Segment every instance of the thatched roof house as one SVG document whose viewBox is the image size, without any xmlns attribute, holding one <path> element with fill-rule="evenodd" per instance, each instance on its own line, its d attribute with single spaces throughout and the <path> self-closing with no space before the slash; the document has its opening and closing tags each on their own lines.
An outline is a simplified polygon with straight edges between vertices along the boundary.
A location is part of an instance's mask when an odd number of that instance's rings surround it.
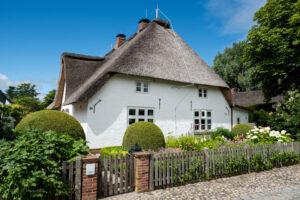
<svg viewBox="0 0 300 200">
<path fill-rule="evenodd" d="M 114 49 L 103 57 L 88 56 L 70 53 L 64 53 L 62 56 L 62 65 L 58 91 L 56 95 L 54 104 L 52 104 L 53 108 L 57 108 L 61 106 L 64 85 L 62 84 L 65 80 L 66 86 L 64 106 L 76 102 L 83 101 L 93 95 L 105 81 L 109 79 L 113 74 L 118 73 L 148 77 L 180 82 L 190 84 L 197 84 L 227 88 L 228 86 L 198 55 L 198 54 L 191 49 L 176 32 L 169 28 L 168 22 L 157 19 L 149 23 L 146 27 L 142 27 L 139 32 L 123 42 L 119 47 Z M 125 37 L 123 35 L 117 37 Z"/>
</svg>

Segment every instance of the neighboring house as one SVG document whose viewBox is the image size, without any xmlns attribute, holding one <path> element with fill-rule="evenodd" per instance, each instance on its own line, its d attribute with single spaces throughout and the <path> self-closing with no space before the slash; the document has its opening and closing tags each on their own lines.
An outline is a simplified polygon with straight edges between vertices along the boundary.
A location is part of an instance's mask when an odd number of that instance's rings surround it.
<svg viewBox="0 0 300 200">
<path fill-rule="evenodd" d="M 11 104 L 11 100 L 8 98 L 6 94 L 4 94 L 0 89 L 0 104 L 5 105 Z"/>
<path fill-rule="evenodd" d="M 75 117 L 81 124 L 84 129 L 89 146 L 93 148 L 115 145 L 121 145 L 125 130 L 131 124 L 138 121 L 146 121 L 155 123 L 160 127 L 165 135 L 175 135 L 201 133 L 220 127 L 231 129 L 233 125 L 233 117 L 236 112 L 248 117 L 248 111 L 243 107 L 233 103 L 231 92 L 228 86 L 170 27 L 169 23 L 159 19 L 151 21 L 142 18 L 138 25 L 138 31 L 128 39 L 122 34 L 117 35 L 115 47 L 103 57 L 88 56 L 69 53 L 63 53 L 61 61 L 61 71 L 56 94 L 54 101 L 48 108 L 61 110 Z M 248 122 L 245 117 L 242 122 Z"/>
<path fill-rule="evenodd" d="M 234 111 L 233 116 L 233 124 L 246 123 L 248 123 L 248 114 L 245 110 L 249 109 L 254 106 L 258 107 L 261 106 L 271 105 L 275 103 L 278 103 L 284 100 L 282 96 L 278 96 L 271 98 L 271 100 L 267 102 L 262 91 L 258 90 L 256 91 L 236 92 L 232 88 L 232 99 L 233 99 L 232 103 L 234 106 L 235 113 Z"/>
</svg>

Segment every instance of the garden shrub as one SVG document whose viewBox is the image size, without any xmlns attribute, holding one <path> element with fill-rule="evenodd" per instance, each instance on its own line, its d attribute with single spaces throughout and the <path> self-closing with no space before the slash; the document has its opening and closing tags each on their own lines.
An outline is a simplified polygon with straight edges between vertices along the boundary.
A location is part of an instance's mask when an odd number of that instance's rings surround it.
<svg viewBox="0 0 300 200">
<path fill-rule="evenodd" d="M 273 166 L 270 160 L 268 159 L 263 158 L 262 155 L 258 154 L 257 154 L 253 156 L 251 160 L 250 159 L 251 170 L 256 172 L 272 169 L 273 167 Z"/>
<path fill-rule="evenodd" d="M 25 116 L 16 127 L 16 131 L 21 133 L 27 130 L 28 129 L 38 129 L 44 131 L 50 131 L 50 130 L 55 132 L 67 134 L 71 136 L 76 139 L 85 139 L 85 136 L 84 131 L 79 122 L 73 117 L 65 113 L 60 111 L 48 110 L 41 110 L 43 111 L 39 111 L 32 113 L 31 113 Z"/>
<path fill-rule="evenodd" d="M 88 153 L 88 148 L 86 145 L 84 140 L 76 140 L 70 136 L 63 134 L 52 132 L 54 131 L 43 132 L 36 130 L 29 130 L 21 135 L 11 142 L 0 142 L 0 199 L 7 200 L 32 200 L 53 199 L 57 197 L 66 195 L 68 192 L 68 188 L 61 179 L 61 169 L 62 161 L 73 160 L 79 155 L 84 155 Z"/>
<path fill-rule="evenodd" d="M 204 149 L 205 148 L 214 149 L 219 147 L 224 144 L 225 144 L 225 140 L 221 136 L 217 136 L 213 139 L 209 139 L 203 138 L 196 136 L 180 136 L 178 137 L 167 137 L 167 139 L 166 146 L 170 148 L 179 148 L 186 151 L 200 151 Z"/>
<path fill-rule="evenodd" d="M 233 127 L 232 132 L 236 135 L 246 135 L 246 133 L 250 131 L 254 126 L 251 124 L 237 124 Z"/>
<path fill-rule="evenodd" d="M 219 128 L 218 128 L 214 131 L 212 131 L 211 135 L 214 140 L 217 136 L 222 136 L 226 138 L 226 139 L 233 140 L 235 136 L 235 134 L 231 131 L 227 129 L 221 127 Z"/>
<path fill-rule="evenodd" d="M 103 156 L 115 156 L 121 154 L 127 154 L 128 152 L 129 151 L 124 151 L 122 147 L 123 146 L 111 146 L 109 147 L 105 147 L 100 149 L 100 155 Z"/>
<path fill-rule="evenodd" d="M 298 156 L 293 152 L 279 152 L 277 153 L 273 153 L 270 158 L 270 160 L 274 167 L 288 166 L 291 165 L 298 164 L 300 161 L 299 156 Z"/>
<path fill-rule="evenodd" d="M 125 150 L 129 150 L 133 145 L 137 144 L 144 150 L 149 150 L 149 149 L 153 150 L 157 150 L 160 148 L 164 148 L 165 146 L 165 141 L 164 136 L 160 128 L 154 124 L 149 122 L 138 122 L 130 125 L 127 129 L 124 135 L 123 140 L 123 145 L 122 145 Z"/>
<path fill-rule="evenodd" d="M 258 127 L 260 128 L 254 127 L 254 129 L 253 129 L 247 133 L 247 139 L 251 141 L 252 143 L 269 144 L 284 142 L 292 142 L 293 140 L 290 136 L 285 130 L 279 131 L 271 130 L 271 128 L 269 127 Z"/>
</svg>

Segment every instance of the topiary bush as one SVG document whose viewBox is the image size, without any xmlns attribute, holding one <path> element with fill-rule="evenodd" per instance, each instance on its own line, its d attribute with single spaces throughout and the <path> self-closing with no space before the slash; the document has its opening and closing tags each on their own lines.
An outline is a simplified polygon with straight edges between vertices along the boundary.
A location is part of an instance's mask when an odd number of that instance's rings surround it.
<svg viewBox="0 0 300 200">
<path fill-rule="evenodd" d="M 39 111 L 31 113 L 25 116 L 15 128 L 16 132 L 21 133 L 28 130 L 29 129 L 38 129 L 42 131 L 55 131 L 55 132 L 67 134 L 71 136 L 76 139 L 85 139 L 85 136 L 84 131 L 79 122 L 73 117 L 65 113 L 60 111 L 48 110 L 41 110 L 43 111 Z"/>
<path fill-rule="evenodd" d="M 245 136 L 247 132 L 248 132 L 255 127 L 251 124 L 238 124 L 234 126 L 232 130 L 233 133 L 238 136 L 241 135 Z"/>
<path fill-rule="evenodd" d="M 122 145 L 124 149 L 129 150 L 133 145 L 137 144 L 144 150 L 157 150 L 160 148 L 164 148 L 165 146 L 165 141 L 164 136 L 160 128 L 154 124 L 149 122 L 138 122 L 130 125 L 127 129 L 124 135 L 123 139 L 123 143 Z"/>
</svg>

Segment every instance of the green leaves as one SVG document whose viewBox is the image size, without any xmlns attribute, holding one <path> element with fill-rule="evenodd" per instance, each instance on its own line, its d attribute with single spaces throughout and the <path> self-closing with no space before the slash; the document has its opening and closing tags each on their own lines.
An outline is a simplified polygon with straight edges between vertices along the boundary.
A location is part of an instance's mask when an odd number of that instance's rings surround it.
<svg viewBox="0 0 300 200">
<path fill-rule="evenodd" d="M 258 23 L 248 32 L 245 58 L 255 69 L 253 75 L 253 81 L 261 85 L 264 92 L 267 97 L 270 98 L 279 94 L 283 94 L 292 89 L 299 89 L 300 85 L 300 79 L 297 77 L 300 72 L 300 31 L 299 26 L 300 20 L 299 16 L 300 6 L 299 0 L 279 0 L 275 1 L 269 0 L 255 15 L 254 19 Z"/>
<path fill-rule="evenodd" d="M 67 135 L 56 133 L 51 131 L 43 133 L 37 130 L 31 130 L 20 136 L 13 142 L 8 142 L 0 141 L 0 195 L 4 199 L 18 199 L 22 200 L 37 199 L 42 199 L 66 195 L 68 191 L 61 179 L 61 165 L 62 161 L 74 159 L 79 155 L 84 155 L 88 153 L 88 148 L 83 140 L 78 140 L 76 141 L 71 137 Z"/>
</svg>

